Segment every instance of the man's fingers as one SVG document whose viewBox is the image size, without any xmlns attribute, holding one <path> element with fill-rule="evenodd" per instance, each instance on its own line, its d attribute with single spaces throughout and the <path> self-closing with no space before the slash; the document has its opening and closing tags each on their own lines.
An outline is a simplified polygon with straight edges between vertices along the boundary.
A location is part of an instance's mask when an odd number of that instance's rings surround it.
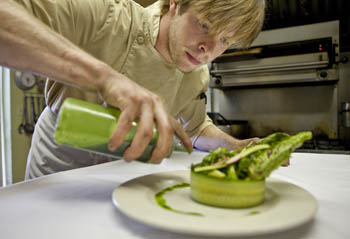
<svg viewBox="0 0 350 239">
<path fill-rule="evenodd" d="M 191 141 L 182 128 L 178 123 L 172 124 L 169 120 L 168 115 L 163 106 L 160 97 L 145 89 L 136 85 L 125 78 L 122 86 L 114 89 L 110 87 L 103 91 L 108 103 L 116 107 L 120 108 L 122 112 L 112 136 L 110 137 L 108 148 L 113 151 L 114 150 L 121 146 L 135 119 L 139 120 L 136 133 L 129 148 L 125 151 L 123 156 L 126 161 L 131 161 L 140 157 L 147 147 L 154 133 L 154 124 L 156 124 L 158 132 L 158 137 L 157 144 L 152 153 L 151 160 L 156 163 L 161 162 L 162 159 L 168 156 L 173 145 L 173 137 L 174 131 L 190 153 L 193 149 L 192 148 Z M 116 94 L 119 90 L 119 94 L 116 98 Z"/>
<path fill-rule="evenodd" d="M 152 104 L 143 104 L 142 109 L 138 125 L 137 126 L 137 130 L 131 145 L 124 153 L 124 160 L 129 162 L 136 159 L 140 157 L 150 142 L 154 133 L 153 109 Z"/>
<path fill-rule="evenodd" d="M 117 124 L 111 137 L 109 140 L 108 148 L 112 151 L 116 150 L 123 142 L 126 136 L 131 128 L 135 118 L 135 113 L 136 115 L 135 109 L 134 109 L 130 107 L 130 108 L 123 110 L 118 120 Z"/>
<path fill-rule="evenodd" d="M 167 113 L 164 111 L 159 107 L 158 106 L 155 113 L 157 125 L 158 133 L 157 147 L 153 150 L 152 155 L 151 161 L 154 163 L 159 163 L 161 162 L 163 158 L 167 157 L 170 153 L 172 148 L 173 142 L 173 136 L 174 130 L 170 122 L 169 122 Z"/>
<path fill-rule="evenodd" d="M 239 146 L 243 146 L 251 144 L 255 144 L 259 142 L 261 139 L 257 137 L 253 137 L 255 138 L 250 138 L 242 140 L 240 140 L 240 142 Z"/>
<path fill-rule="evenodd" d="M 182 125 L 177 122 L 173 117 L 169 116 L 169 120 L 175 132 L 175 134 L 182 143 L 185 148 L 186 148 L 189 153 L 193 152 L 193 148 L 191 139 L 190 138 L 185 131 L 182 126 Z"/>
</svg>

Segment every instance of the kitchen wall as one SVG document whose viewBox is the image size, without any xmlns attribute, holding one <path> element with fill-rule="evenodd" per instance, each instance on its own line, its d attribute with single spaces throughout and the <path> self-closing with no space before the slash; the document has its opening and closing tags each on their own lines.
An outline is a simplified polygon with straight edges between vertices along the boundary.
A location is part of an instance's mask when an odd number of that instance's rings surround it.
<svg viewBox="0 0 350 239">
<path fill-rule="evenodd" d="M 17 88 L 15 82 L 13 78 L 13 72 L 11 72 L 11 109 L 12 127 L 11 131 L 12 141 L 12 157 L 13 179 L 13 183 L 18 182 L 24 179 L 25 168 L 27 155 L 29 151 L 31 139 L 31 135 L 19 134 L 18 128 L 22 121 L 24 92 Z"/>
<path fill-rule="evenodd" d="M 18 88 L 15 83 L 14 76 L 14 71 L 11 71 L 11 120 L 12 126 L 11 130 L 12 144 L 12 167 L 13 183 L 19 182 L 24 180 L 25 171 L 28 153 L 30 148 L 32 135 L 24 132 L 20 133 L 18 129 L 23 120 L 24 108 L 24 95 L 38 97 L 43 94 L 43 89 L 42 85 L 37 84 L 31 89 L 24 91 Z M 30 100 L 28 97 L 27 108 L 28 112 L 29 120 L 31 120 L 31 111 Z M 37 82 L 42 82 L 43 78 L 37 78 Z M 37 106 L 36 101 L 35 102 L 35 106 Z"/>
</svg>

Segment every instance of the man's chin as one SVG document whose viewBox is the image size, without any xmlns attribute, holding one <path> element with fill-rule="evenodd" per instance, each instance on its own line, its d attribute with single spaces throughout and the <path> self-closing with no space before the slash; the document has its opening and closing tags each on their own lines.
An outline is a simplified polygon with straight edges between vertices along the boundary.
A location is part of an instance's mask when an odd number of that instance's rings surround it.
<svg viewBox="0 0 350 239">
<path fill-rule="evenodd" d="M 189 73 L 193 71 L 203 65 L 193 66 L 179 66 L 178 64 L 177 69 L 179 70 L 183 73 Z"/>
</svg>

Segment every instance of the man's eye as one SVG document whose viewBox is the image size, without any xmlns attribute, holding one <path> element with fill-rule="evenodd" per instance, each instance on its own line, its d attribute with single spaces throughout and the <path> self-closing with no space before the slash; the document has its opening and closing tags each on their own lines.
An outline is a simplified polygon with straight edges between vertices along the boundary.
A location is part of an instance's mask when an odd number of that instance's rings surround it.
<svg viewBox="0 0 350 239">
<path fill-rule="evenodd" d="M 222 44 L 226 46 L 229 45 L 227 38 L 220 38 L 221 45 Z"/>
<path fill-rule="evenodd" d="M 199 28 L 202 29 L 200 30 L 206 33 L 209 31 L 209 27 L 207 23 L 201 23 L 198 21 Z"/>
<path fill-rule="evenodd" d="M 209 27 L 206 23 L 202 23 L 204 24 L 201 24 L 201 29 L 207 32 L 208 32 L 209 28 Z"/>
</svg>

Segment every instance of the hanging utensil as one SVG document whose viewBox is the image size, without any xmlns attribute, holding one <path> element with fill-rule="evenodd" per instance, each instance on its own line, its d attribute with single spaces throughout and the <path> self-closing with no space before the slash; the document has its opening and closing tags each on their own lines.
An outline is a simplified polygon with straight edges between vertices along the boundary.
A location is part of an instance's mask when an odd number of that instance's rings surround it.
<svg viewBox="0 0 350 239">
<path fill-rule="evenodd" d="M 24 130 L 26 134 L 32 134 L 34 131 L 34 125 L 29 122 L 29 118 L 27 106 L 28 102 L 27 103 L 28 96 L 25 96 L 24 101 L 24 109 L 25 121 Z"/>
<path fill-rule="evenodd" d="M 41 102 L 40 103 L 41 99 L 41 96 L 36 96 L 35 100 L 36 98 L 37 108 L 37 120 L 38 120 L 42 111 Z"/>
<path fill-rule="evenodd" d="M 31 101 L 31 111 L 32 121 L 32 125 L 35 125 L 37 121 L 37 115 L 34 102 L 34 96 L 32 96 L 30 97 Z"/>
<path fill-rule="evenodd" d="M 25 104 L 25 100 L 23 98 L 23 108 L 22 117 L 22 121 L 18 128 L 18 130 L 19 134 L 23 134 L 25 131 L 25 106 L 26 108 Z"/>
</svg>

